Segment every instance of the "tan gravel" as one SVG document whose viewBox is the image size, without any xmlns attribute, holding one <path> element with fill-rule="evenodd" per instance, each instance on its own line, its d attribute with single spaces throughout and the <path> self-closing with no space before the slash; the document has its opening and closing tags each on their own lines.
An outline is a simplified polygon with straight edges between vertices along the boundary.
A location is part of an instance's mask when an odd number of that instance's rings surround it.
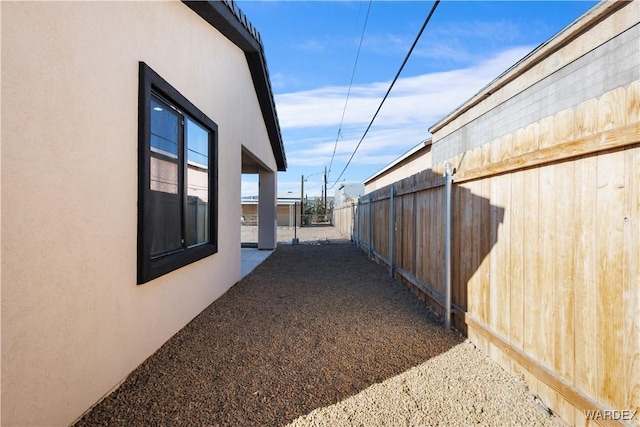
<svg viewBox="0 0 640 427">
<path fill-rule="evenodd" d="M 295 236 L 299 239 L 300 243 L 315 243 L 319 241 L 324 242 L 328 240 L 334 243 L 340 241 L 349 240 L 349 236 L 342 235 L 335 227 L 320 225 L 313 225 L 311 226 L 299 227 L 295 229 L 295 233 L 293 227 L 287 227 L 281 226 L 277 227 L 277 242 L 280 244 L 290 244 Z M 258 226 L 241 226 L 241 241 L 244 243 L 248 242 L 257 243 L 258 235 Z"/>
<path fill-rule="evenodd" d="M 247 426 L 400 426 L 526 425 L 551 426 L 554 420 L 538 407 L 522 382 L 512 377 L 454 332 L 444 331 L 440 319 L 402 284 L 388 276 L 387 269 L 368 260 L 364 253 L 330 229 L 312 230 L 301 245 L 282 245 L 262 264 L 206 309 L 130 375 L 123 384 L 78 422 L 78 426 L 144 426 L 148 425 Z"/>
</svg>

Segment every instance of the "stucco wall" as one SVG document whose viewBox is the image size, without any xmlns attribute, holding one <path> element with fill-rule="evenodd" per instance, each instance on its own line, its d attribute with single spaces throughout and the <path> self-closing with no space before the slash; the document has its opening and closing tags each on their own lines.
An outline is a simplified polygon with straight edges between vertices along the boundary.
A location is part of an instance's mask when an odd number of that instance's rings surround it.
<svg viewBox="0 0 640 427">
<path fill-rule="evenodd" d="M 71 423 L 183 326 L 240 278 L 240 209 L 241 143 L 273 170 L 277 170 L 243 52 L 183 4 L 176 2 L 104 2 L 98 3 L 2 2 L 2 287 L 2 425 L 63 425 Z M 136 285 L 138 78 L 138 61 L 144 61 L 219 125 L 219 186 L 218 253 L 140 286 Z"/>
</svg>

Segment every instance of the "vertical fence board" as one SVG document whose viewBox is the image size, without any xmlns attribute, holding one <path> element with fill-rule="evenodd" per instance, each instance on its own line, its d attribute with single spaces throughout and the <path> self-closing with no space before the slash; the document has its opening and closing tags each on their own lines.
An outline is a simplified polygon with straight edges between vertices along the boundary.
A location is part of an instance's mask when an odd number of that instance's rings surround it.
<svg viewBox="0 0 640 427">
<path fill-rule="evenodd" d="M 557 170 L 557 186 L 554 193 L 558 196 L 556 210 L 557 240 L 555 262 L 555 282 L 556 286 L 555 311 L 558 324 L 563 324 L 561 328 L 555 328 L 555 354 L 554 367 L 561 376 L 571 384 L 574 379 L 574 358 L 575 352 L 574 334 L 575 323 L 574 314 L 575 282 L 573 241 L 575 241 L 576 230 L 579 226 L 580 215 L 576 213 L 572 195 L 576 187 L 574 162 L 561 162 L 554 166 Z M 569 142 L 575 139 L 574 109 L 567 109 L 556 114 L 554 134 L 559 143 Z M 574 415 L 571 408 L 564 417 L 566 421 L 571 421 L 568 414 Z"/>
<path fill-rule="evenodd" d="M 625 165 L 626 189 L 624 231 L 625 241 L 623 281 L 624 285 L 623 295 L 629 295 L 624 300 L 624 338 L 625 346 L 624 351 L 626 368 L 624 390 L 629 391 L 625 398 L 626 408 L 640 408 L 640 290 L 638 284 L 640 284 L 640 147 L 625 150 Z"/>
<path fill-rule="evenodd" d="M 462 298 L 462 294 L 458 285 L 460 278 L 461 269 L 459 257 L 460 243 L 460 222 L 456 215 L 452 214 L 459 208 L 459 188 L 453 184 L 451 186 L 451 270 L 451 300 L 453 304 L 457 304 L 459 305 Z M 455 325 L 456 321 L 455 313 L 452 313 L 452 325 Z"/>
<path fill-rule="evenodd" d="M 596 157 L 586 157 L 575 162 L 575 172 L 574 204 L 580 222 L 576 226 L 576 234 L 573 248 L 575 265 L 574 272 L 575 292 L 576 296 L 575 301 L 574 321 L 575 347 L 580 350 L 575 352 L 575 374 L 574 384 L 595 399 L 597 395 L 596 381 L 597 371 L 597 358 L 596 349 L 597 325 L 596 262 L 596 243 L 595 239 L 596 209 L 595 195 L 597 186 L 596 181 L 597 161 Z"/>
<path fill-rule="evenodd" d="M 482 199 L 490 200 L 490 179 L 482 179 L 480 189 L 480 223 L 479 254 L 489 254 L 491 247 L 490 243 L 491 231 L 491 207 L 489 203 L 482 203 Z M 481 304 L 481 320 L 487 324 L 489 324 L 491 316 L 491 309 L 489 300 L 490 278 L 491 271 L 490 264 L 490 257 L 485 257 L 479 266 L 481 285 L 480 284 Z"/>
<path fill-rule="evenodd" d="M 431 253 L 436 255 L 431 259 L 430 267 L 431 277 L 430 282 L 442 296 L 445 292 L 444 280 L 445 282 L 444 265 L 444 229 L 445 225 L 444 218 L 444 211 L 445 207 L 444 198 L 444 187 L 428 190 L 434 194 L 432 198 L 435 210 L 432 214 L 431 231 L 432 238 L 431 241 Z"/>
<path fill-rule="evenodd" d="M 500 175 L 491 180 L 491 195 L 489 199 L 491 208 L 491 250 L 490 299 L 491 309 L 490 326 L 503 337 L 510 339 L 510 282 L 509 278 L 510 272 L 510 227 L 511 205 L 510 201 L 511 191 L 511 175 Z M 509 370 L 511 365 L 507 357 L 500 350 L 493 350 L 492 355 L 505 369 Z M 509 148 L 504 146 L 505 140 L 502 140 L 500 150 Z"/>
<path fill-rule="evenodd" d="M 539 321 L 541 314 L 541 291 L 539 285 L 539 263 L 541 259 L 539 241 L 539 168 L 534 168 L 523 171 L 523 184 L 527 194 L 523 206 L 523 215 L 526 226 L 523 231 L 523 247 L 526 247 L 526 261 L 523 267 L 523 298 L 524 302 L 523 321 L 524 332 L 523 341 L 523 349 L 533 357 L 539 357 L 537 346 L 540 329 Z M 537 380 L 531 375 L 525 373 L 525 377 L 533 392 L 537 393 Z"/>
<path fill-rule="evenodd" d="M 558 198 L 554 191 L 556 184 L 554 167 L 541 167 L 539 171 L 540 184 L 539 189 L 539 242 L 540 246 L 539 257 L 539 283 L 534 286 L 540 287 L 539 299 L 535 302 L 541 306 L 540 311 L 538 337 L 536 347 L 538 349 L 541 362 L 549 368 L 553 368 L 553 361 L 555 348 L 554 333 L 554 302 L 555 294 L 554 289 L 555 275 L 554 260 L 556 232 L 555 214 Z"/>
<path fill-rule="evenodd" d="M 574 298 L 574 273 L 573 269 L 574 263 L 574 253 L 572 249 L 573 236 L 576 225 L 574 214 L 574 207 L 569 203 L 563 203 L 559 200 L 556 211 L 556 232 L 555 251 L 549 256 L 555 267 L 554 278 L 555 278 L 554 317 L 556 322 L 564 326 L 560 328 L 554 328 L 555 336 L 554 368 L 566 379 L 572 380 L 573 374 L 574 346 L 573 340 L 574 330 L 573 304 Z M 559 179 L 557 181 L 557 189 L 559 193 L 570 198 L 573 183 L 565 178 L 573 175 L 572 164 L 563 164 L 558 166 Z"/>
<path fill-rule="evenodd" d="M 416 251 L 416 277 L 426 283 L 429 283 L 425 276 L 426 265 L 428 261 L 427 257 L 428 253 L 428 235 L 427 220 L 425 217 L 427 213 L 425 191 L 421 192 L 415 193 L 415 208 L 416 212 L 415 219 L 416 240 L 417 244 Z"/>
<path fill-rule="evenodd" d="M 574 331 L 574 266 L 574 258 L 573 243 L 579 222 L 580 216 L 575 214 L 575 206 L 569 202 L 573 200 L 572 194 L 575 190 L 573 162 L 564 162 L 549 167 L 555 168 L 555 228 L 554 251 L 547 256 L 554 267 L 554 299 L 551 303 L 553 307 L 554 319 L 552 331 L 554 343 L 553 362 L 553 369 L 558 375 L 569 383 L 573 383 L 574 375 L 574 358 L 575 354 Z M 553 407 L 569 425 L 575 425 L 574 410 L 564 399 L 556 398 Z"/>
<path fill-rule="evenodd" d="M 402 268 L 410 272 L 415 272 L 416 266 L 415 262 L 416 246 L 416 238 L 415 222 L 416 218 L 414 200 L 415 202 L 415 193 L 402 196 L 403 202 L 402 219 L 404 226 L 401 232 L 402 238 L 402 259 L 400 264 Z"/>
<path fill-rule="evenodd" d="M 614 408 L 617 403 L 624 401 L 622 385 L 625 381 L 625 360 L 618 355 L 624 347 L 624 336 L 620 332 L 624 330 L 623 299 L 623 278 L 622 267 L 624 240 L 624 175 L 618 171 L 624 163 L 624 151 L 598 155 L 596 223 L 598 250 L 597 282 L 598 298 L 597 312 L 598 324 L 598 399 Z"/>
<path fill-rule="evenodd" d="M 455 223 L 453 237 L 456 244 L 453 250 L 452 258 L 457 268 L 457 273 L 454 277 L 453 285 L 457 290 L 457 294 L 462 307 L 467 308 L 469 304 L 468 291 L 470 284 L 472 272 L 471 263 L 472 263 L 471 254 L 472 250 L 471 243 L 472 232 L 471 228 L 473 213 L 470 205 L 472 196 L 468 186 L 459 185 L 454 187 L 456 196 L 454 205 L 452 211 L 457 214 L 452 214 L 454 225 Z"/>
<path fill-rule="evenodd" d="M 480 248 L 481 244 L 480 239 L 476 237 L 480 235 L 482 228 L 482 207 L 480 193 L 481 195 L 481 181 L 476 181 L 465 183 L 464 188 L 468 190 L 465 194 L 466 196 L 464 206 L 465 213 L 463 214 L 465 218 L 469 218 L 467 233 L 464 237 L 464 252 L 460 255 L 470 260 L 470 267 L 476 267 L 467 272 L 468 281 L 466 286 L 467 298 L 467 310 L 483 321 L 485 320 L 483 301 L 483 280 L 480 266 L 483 260 Z"/>
<path fill-rule="evenodd" d="M 523 349 L 524 317 L 524 271 L 523 266 L 524 256 L 524 231 L 525 227 L 524 214 L 525 189 L 524 184 L 524 172 L 514 173 L 511 180 L 511 195 L 510 222 L 511 226 L 509 259 L 510 263 L 510 325 L 510 335 L 512 343 L 520 349 Z"/>
</svg>

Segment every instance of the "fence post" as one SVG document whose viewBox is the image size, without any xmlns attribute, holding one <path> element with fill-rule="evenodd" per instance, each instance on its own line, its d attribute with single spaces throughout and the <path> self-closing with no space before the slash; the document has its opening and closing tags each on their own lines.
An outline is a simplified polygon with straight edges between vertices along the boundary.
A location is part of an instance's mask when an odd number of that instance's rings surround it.
<svg viewBox="0 0 640 427">
<path fill-rule="evenodd" d="M 299 244 L 299 240 L 297 237 L 297 202 L 295 202 L 294 205 L 294 213 L 293 217 L 294 227 L 294 237 L 292 241 L 292 244 L 295 245 Z"/>
<path fill-rule="evenodd" d="M 389 273 L 391 278 L 393 278 L 394 272 L 394 217 L 394 186 L 393 183 L 390 187 L 389 224 Z"/>
<path fill-rule="evenodd" d="M 449 330 L 451 327 L 451 202 L 452 172 L 451 162 L 446 162 L 445 167 L 445 300 L 444 323 L 445 329 Z"/>
<path fill-rule="evenodd" d="M 356 229 L 355 206 L 352 200 L 350 202 L 350 209 L 351 219 L 350 226 L 351 242 L 355 242 L 356 237 L 355 232 L 356 234 Z"/>
<path fill-rule="evenodd" d="M 361 203 L 360 198 L 359 196 L 358 201 L 356 213 L 356 243 L 358 248 L 361 248 L 360 231 L 360 218 L 361 208 L 360 210 Z"/>
<path fill-rule="evenodd" d="M 373 246 L 372 235 L 373 237 L 372 216 L 372 203 L 373 203 L 371 195 L 369 197 L 369 225 L 368 229 L 369 233 L 368 240 L 368 256 L 370 260 L 372 258 Z"/>
</svg>

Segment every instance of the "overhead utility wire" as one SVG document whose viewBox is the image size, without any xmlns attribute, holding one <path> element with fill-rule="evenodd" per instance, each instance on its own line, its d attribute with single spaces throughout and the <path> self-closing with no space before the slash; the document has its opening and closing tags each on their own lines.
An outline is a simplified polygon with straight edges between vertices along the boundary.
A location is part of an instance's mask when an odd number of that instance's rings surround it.
<svg viewBox="0 0 640 427">
<path fill-rule="evenodd" d="M 359 57 L 364 36 L 371 8 L 372 0 L 370 0 L 369 3 L 362 31 L 358 48 L 357 53 L 354 64 L 347 94 L 336 139 L 330 163 L 327 174 L 327 179 L 330 174 L 336 151 L 337 147 L 338 141 L 341 135 L 341 130 L 343 123 L 350 94 L 356 70 Z"/>
<path fill-rule="evenodd" d="M 374 121 L 381 109 L 389 94 L 396 82 L 424 30 L 428 24 L 440 1 L 441 0 L 436 0 L 423 25 L 415 39 L 398 71 L 384 97 L 365 131 L 344 168 L 336 180 L 329 189 L 331 189 L 336 185 L 346 170 L 371 127 Z"/>
</svg>

